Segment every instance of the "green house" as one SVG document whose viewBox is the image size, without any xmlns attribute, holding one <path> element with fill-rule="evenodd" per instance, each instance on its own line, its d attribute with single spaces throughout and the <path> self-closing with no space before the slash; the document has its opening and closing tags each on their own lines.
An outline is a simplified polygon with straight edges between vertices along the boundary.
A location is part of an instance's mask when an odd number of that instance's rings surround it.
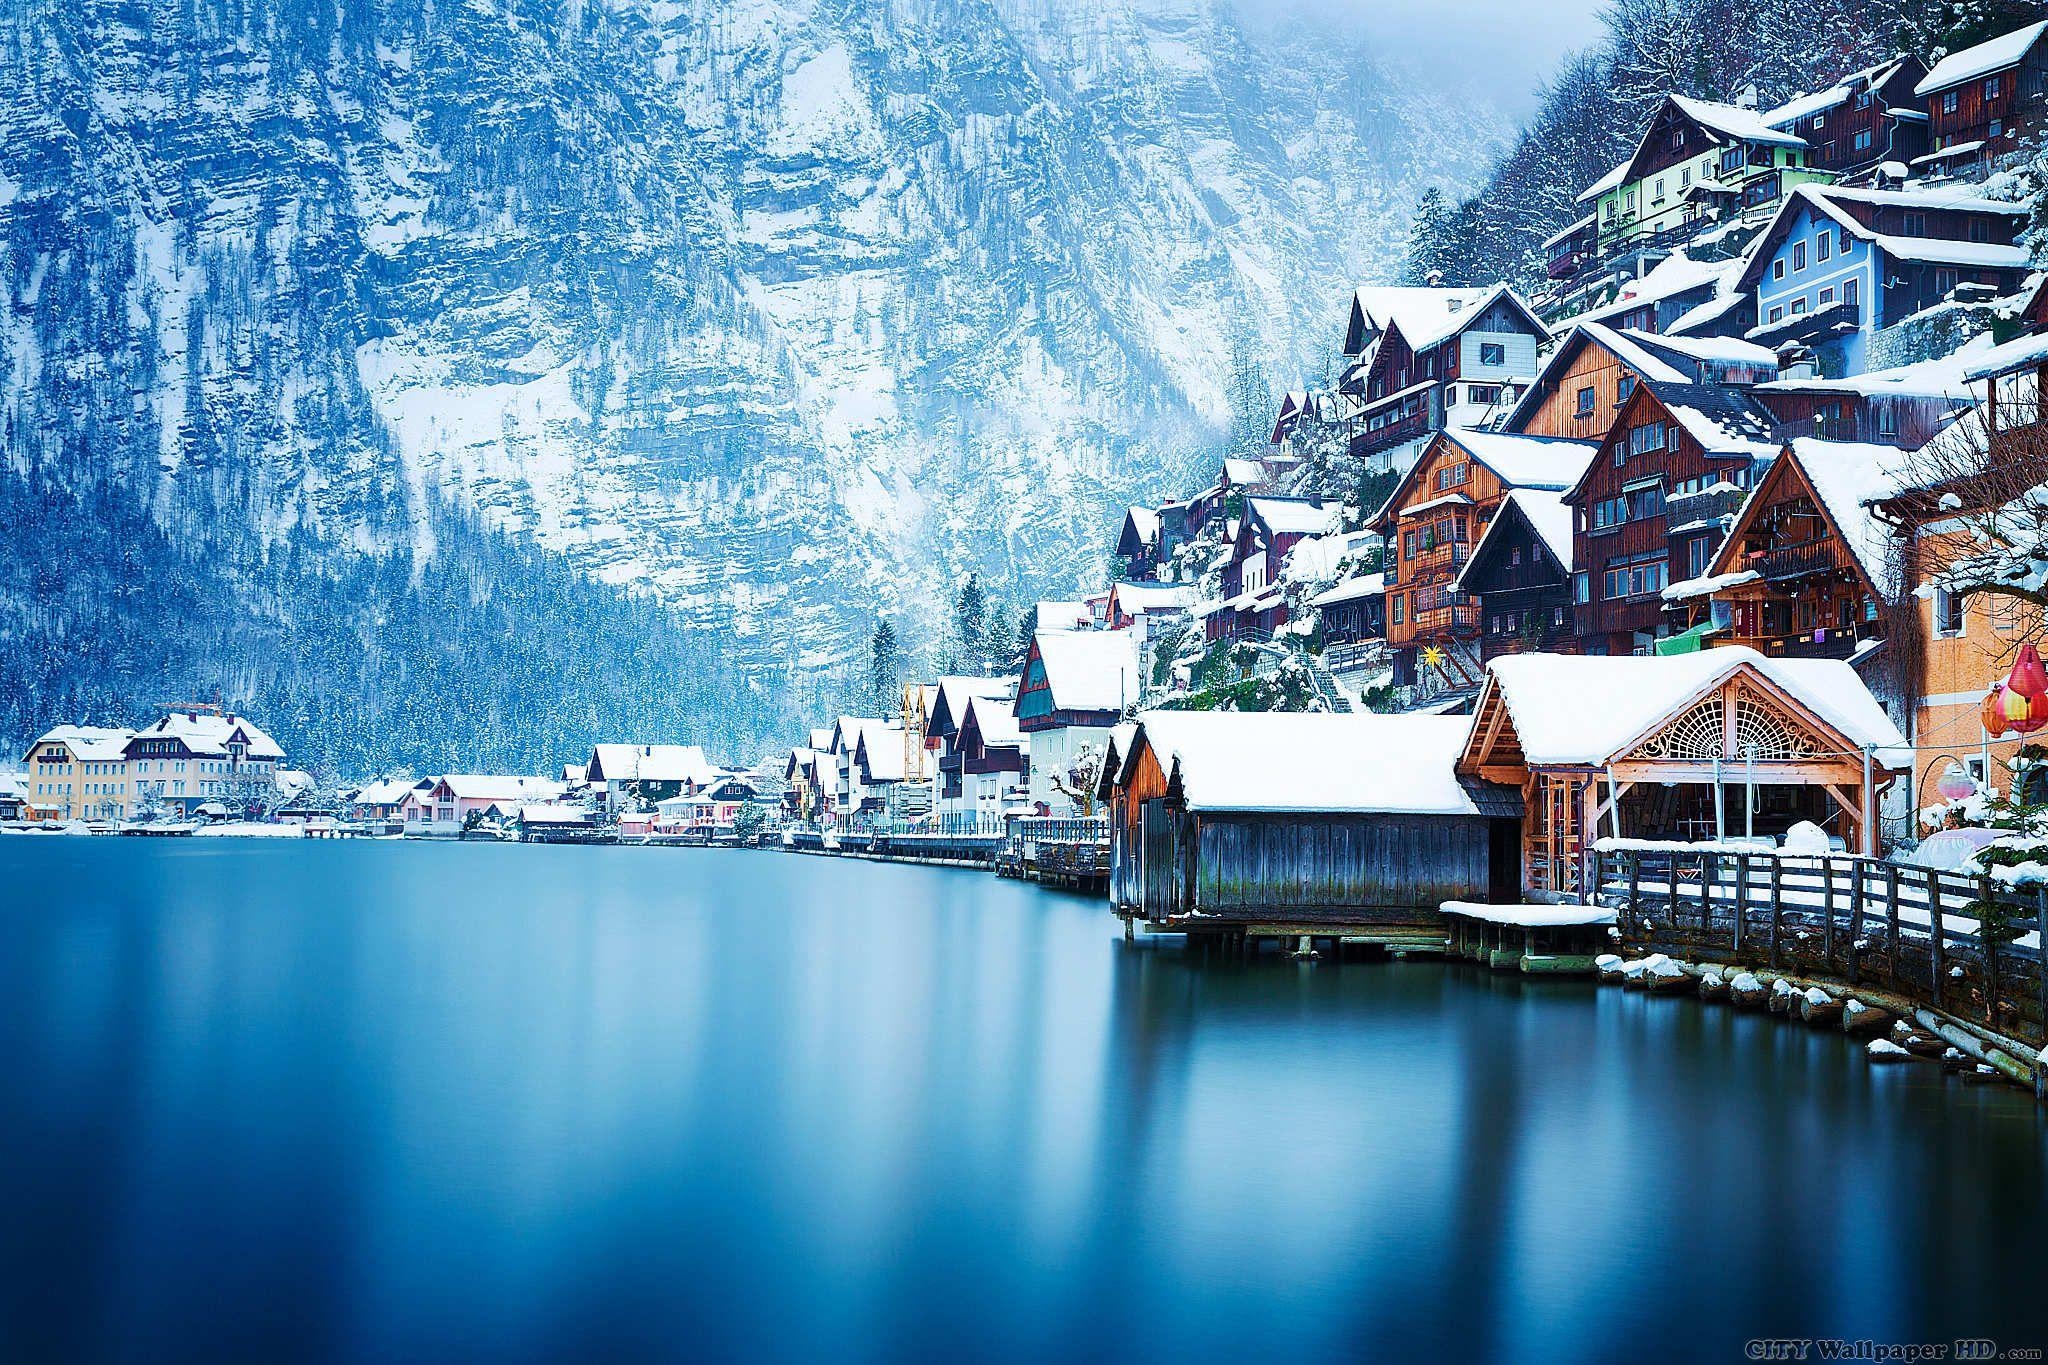
<svg viewBox="0 0 2048 1365">
<path fill-rule="evenodd" d="M 1834 174 L 1811 166 L 1812 150 L 1804 138 L 1766 124 L 1754 109 L 1670 95 L 1651 118 L 1633 155 L 1579 195 L 1579 202 L 1590 207 L 1596 223 L 1598 256 L 1691 242 L 1716 227 L 1766 221 L 1795 186 L 1808 183 L 1831 184 Z"/>
</svg>

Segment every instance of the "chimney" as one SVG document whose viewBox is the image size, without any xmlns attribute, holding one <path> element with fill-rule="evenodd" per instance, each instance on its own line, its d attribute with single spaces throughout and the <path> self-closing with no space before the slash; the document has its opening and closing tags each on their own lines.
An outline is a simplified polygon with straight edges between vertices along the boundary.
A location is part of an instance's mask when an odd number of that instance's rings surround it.
<svg viewBox="0 0 2048 1365">
<path fill-rule="evenodd" d="M 1796 342 L 1788 342 L 1777 350 L 1778 379 L 1814 379 L 1819 377 L 1817 360 L 1812 350 L 1804 345 Z"/>
<path fill-rule="evenodd" d="M 1439 269 L 1433 269 L 1426 273 L 1425 281 L 1428 286 L 1434 288 L 1441 287 L 1444 279 L 1444 272 Z"/>
</svg>

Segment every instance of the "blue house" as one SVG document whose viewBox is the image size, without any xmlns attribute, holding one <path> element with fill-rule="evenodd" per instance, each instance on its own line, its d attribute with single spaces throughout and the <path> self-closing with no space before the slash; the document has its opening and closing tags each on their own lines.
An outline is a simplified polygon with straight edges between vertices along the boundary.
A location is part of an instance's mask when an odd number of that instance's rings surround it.
<svg viewBox="0 0 2048 1365">
<path fill-rule="evenodd" d="M 1754 245 L 1736 288 L 1755 292 L 1757 321 L 1747 338 L 1771 348 L 1797 342 L 1812 348 L 1830 377 L 1864 372 L 1870 335 L 1954 296 L 1962 285 L 1978 285 L 1995 294 L 2019 289 L 2028 275 L 2028 253 L 2014 242 L 2026 224 L 2026 206 L 1984 199 L 1956 189 L 1892 191 L 1805 186 L 1794 192 Z"/>
</svg>

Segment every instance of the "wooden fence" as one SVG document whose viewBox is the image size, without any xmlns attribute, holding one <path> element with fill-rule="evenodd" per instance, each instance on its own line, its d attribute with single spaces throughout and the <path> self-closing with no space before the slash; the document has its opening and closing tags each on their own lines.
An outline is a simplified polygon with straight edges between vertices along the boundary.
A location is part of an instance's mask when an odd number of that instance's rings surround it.
<svg viewBox="0 0 2048 1365">
<path fill-rule="evenodd" d="M 1905 867 L 1865 857 L 1622 847 L 1597 852 L 1600 903 L 1616 908 L 1624 936 L 1674 950 L 1797 971 L 1802 970 L 1886 989 L 2039 1047 L 2048 1013 L 2048 978 L 2040 946 L 2048 940 L 2048 886 L 2009 887 L 1988 877 Z"/>
</svg>

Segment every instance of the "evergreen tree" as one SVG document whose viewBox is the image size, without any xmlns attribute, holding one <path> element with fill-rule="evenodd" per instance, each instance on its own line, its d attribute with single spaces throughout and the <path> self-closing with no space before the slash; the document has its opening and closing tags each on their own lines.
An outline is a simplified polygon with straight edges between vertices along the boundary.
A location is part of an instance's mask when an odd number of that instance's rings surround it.
<svg viewBox="0 0 2048 1365">
<path fill-rule="evenodd" d="M 1454 231 L 1453 212 L 1440 189 L 1433 185 L 1423 192 L 1418 202 L 1409 237 L 1405 283 L 1418 286 L 1435 284 L 1448 285 L 1461 284 Z"/>
<path fill-rule="evenodd" d="M 901 704 L 901 673 L 898 640 L 892 624 L 885 619 L 878 621 L 870 640 L 870 692 L 878 714 L 891 715 Z"/>
<path fill-rule="evenodd" d="M 987 602 L 976 573 L 971 573 L 956 598 L 954 613 L 954 645 L 963 664 L 968 670 L 978 675 L 986 672 L 987 658 Z"/>
<path fill-rule="evenodd" d="M 1254 455 L 1263 453 L 1269 442 L 1274 420 L 1274 400 L 1270 376 L 1259 359 L 1249 327 L 1241 323 L 1232 329 L 1230 364 L 1226 395 L 1230 408 L 1230 448 L 1233 453 Z"/>
</svg>

